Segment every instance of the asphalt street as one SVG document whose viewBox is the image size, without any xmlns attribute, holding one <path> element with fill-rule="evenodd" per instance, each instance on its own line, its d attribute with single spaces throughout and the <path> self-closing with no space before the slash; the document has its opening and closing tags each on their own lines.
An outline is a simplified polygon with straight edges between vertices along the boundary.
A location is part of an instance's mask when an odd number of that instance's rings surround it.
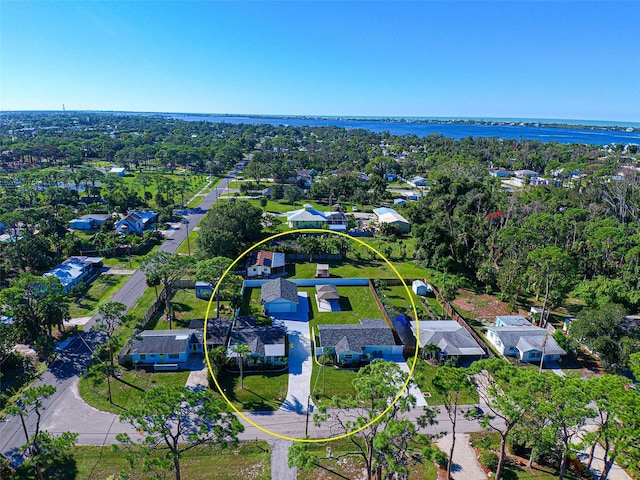
<svg viewBox="0 0 640 480">
<path fill-rule="evenodd" d="M 80 426 L 86 419 L 77 413 L 64 401 L 75 386 L 79 377 L 88 365 L 93 349 L 101 340 L 101 336 L 91 329 L 95 324 L 98 315 L 94 315 L 85 326 L 83 331 L 60 353 L 57 358 L 34 384 L 34 386 L 53 385 L 57 389 L 54 395 L 43 401 L 42 426 L 51 423 L 49 418 L 67 416 L 70 421 L 66 431 L 79 431 Z M 246 159 L 229 173 L 212 192 L 207 195 L 198 207 L 189 209 L 185 217 L 188 223 L 182 225 L 160 246 L 159 250 L 174 253 L 187 236 L 187 230 L 192 231 L 213 204 L 239 171 L 244 167 Z M 25 443 L 24 433 L 17 419 L 9 417 L 0 423 L 0 452 L 16 463 L 21 461 L 19 447 Z M 114 296 L 111 301 L 124 303 L 128 311 L 146 289 L 146 279 L 143 271 L 137 270 Z M 35 424 L 35 414 L 26 419 L 28 430 L 33 431 Z"/>
</svg>

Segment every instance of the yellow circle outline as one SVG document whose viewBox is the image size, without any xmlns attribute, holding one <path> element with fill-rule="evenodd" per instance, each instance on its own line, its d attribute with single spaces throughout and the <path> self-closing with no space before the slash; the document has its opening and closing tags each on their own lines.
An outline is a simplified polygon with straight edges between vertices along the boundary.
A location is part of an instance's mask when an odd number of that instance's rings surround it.
<svg viewBox="0 0 640 480">
<path fill-rule="evenodd" d="M 375 248 L 361 240 L 341 232 L 314 228 L 290 230 L 273 235 L 255 244 L 240 254 L 224 272 L 216 284 L 212 292 L 205 315 L 204 330 L 204 344 L 205 358 L 209 371 L 218 390 L 229 406 L 241 417 L 250 424 L 267 434 L 285 440 L 304 443 L 319 443 L 346 438 L 357 433 L 374 424 L 386 414 L 406 391 L 413 376 L 418 356 L 419 334 L 419 328 L 416 329 L 416 347 L 409 373 L 406 380 L 397 394 L 385 409 L 378 416 L 359 428 L 337 436 L 317 439 L 289 437 L 269 430 L 259 425 L 250 419 L 237 409 L 224 393 L 213 371 L 208 355 L 207 342 L 207 327 L 211 305 L 222 282 L 226 276 L 242 258 L 256 248 L 265 243 L 283 236 L 299 233 L 328 233 L 337 235 L 359 243 L 375 253 L 383 259 L 401 281 L 410 300 L 416 322 L 418 318 L 416 305 L 410 290 L 401 275 L 389 260 Z"/>
</svg>

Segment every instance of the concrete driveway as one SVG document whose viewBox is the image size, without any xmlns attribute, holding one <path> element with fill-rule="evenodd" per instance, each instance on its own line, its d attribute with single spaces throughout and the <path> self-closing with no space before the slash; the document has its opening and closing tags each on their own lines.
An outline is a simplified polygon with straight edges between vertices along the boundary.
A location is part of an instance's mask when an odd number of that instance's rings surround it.
<svg viewBox="0 0 640 480">
<path fill-rule="evenodd" d="M 281 320 L 279 323 L 285 326 L 287 330 L 289 342 L 289 376 L 287 397 L 280 410 L 295 412 L 302 414 L 307 412 L 307 405 L 313 405 L 310 395 L 310 386 L 312 371 L 311 339 L 309 325 L 308 321 Z"/>
<path fill-rule="evenodd" d="M 475 450 L 470 444 L 468 434 L 460 433 L 456 433 L 456 444 L 453 455 L 452 476 L 454 479 L 467 480 L 486 480 L 487 476 L 481 468 L 477 460 Z M 448 454 L 452 443 L 453 435 L 449 433 L 437 441 L 437 444 L 440 449 Z"/>
<path fill-rule="evenodd" d="M 424 395 L 416 384 L 412 382 L 408 388 L 409 393 L 413 395 L 416 399 L 416 407 L 424 407 L 428 405 Z M 384 359 L 390 361 L 395 363 L 399 366 L 402 371 L 408 374 L 410 370 L 406 361 L 402 355 L 397 355 Z"/>
</svg>

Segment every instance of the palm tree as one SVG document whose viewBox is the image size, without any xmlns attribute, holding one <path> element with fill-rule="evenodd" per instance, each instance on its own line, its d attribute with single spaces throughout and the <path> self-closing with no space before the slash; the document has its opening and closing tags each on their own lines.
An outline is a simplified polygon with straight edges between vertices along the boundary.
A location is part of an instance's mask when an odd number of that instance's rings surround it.
<svg viewBox="0 0 640 480">
<path fill-rule="evenodd" d="M 247 344 L 235 344 L 231 349 L 232 352 L 236 354 L 236 358 L 237 358 L 240 371 L 241 383 L 241 388 L 244 389 L 243 378 L 243 367 L 244 361 L 246 357 L 251 351 Z"/>
</svg>

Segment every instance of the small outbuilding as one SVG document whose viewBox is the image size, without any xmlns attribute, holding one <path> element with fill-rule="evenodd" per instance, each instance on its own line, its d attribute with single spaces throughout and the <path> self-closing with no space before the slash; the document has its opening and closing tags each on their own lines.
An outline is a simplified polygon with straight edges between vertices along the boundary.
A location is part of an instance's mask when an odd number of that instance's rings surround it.
<svg viewBox="0 0 640 480">
<path fill-rule="evenodd" d="M 421 280 L 414 280 L 412 283 L 412 289 L 413 291 L 416 295 L 425 296 L 427 295 L 427 285 Z"/>
<path fill-rule="evenodd" d="M 327 264 L 317 264 L 316 269 L 316 278 L 329 278 L 330 276 L 329 269 L 329 265 Z"/>
<path fill-rule="evenodd" d="M 195 294 L 196 298 L 208 300 L 210 299 L 213 293 L 213 287 L 210 283 L 203 281 L 195 281 Z"/>
</svg>

